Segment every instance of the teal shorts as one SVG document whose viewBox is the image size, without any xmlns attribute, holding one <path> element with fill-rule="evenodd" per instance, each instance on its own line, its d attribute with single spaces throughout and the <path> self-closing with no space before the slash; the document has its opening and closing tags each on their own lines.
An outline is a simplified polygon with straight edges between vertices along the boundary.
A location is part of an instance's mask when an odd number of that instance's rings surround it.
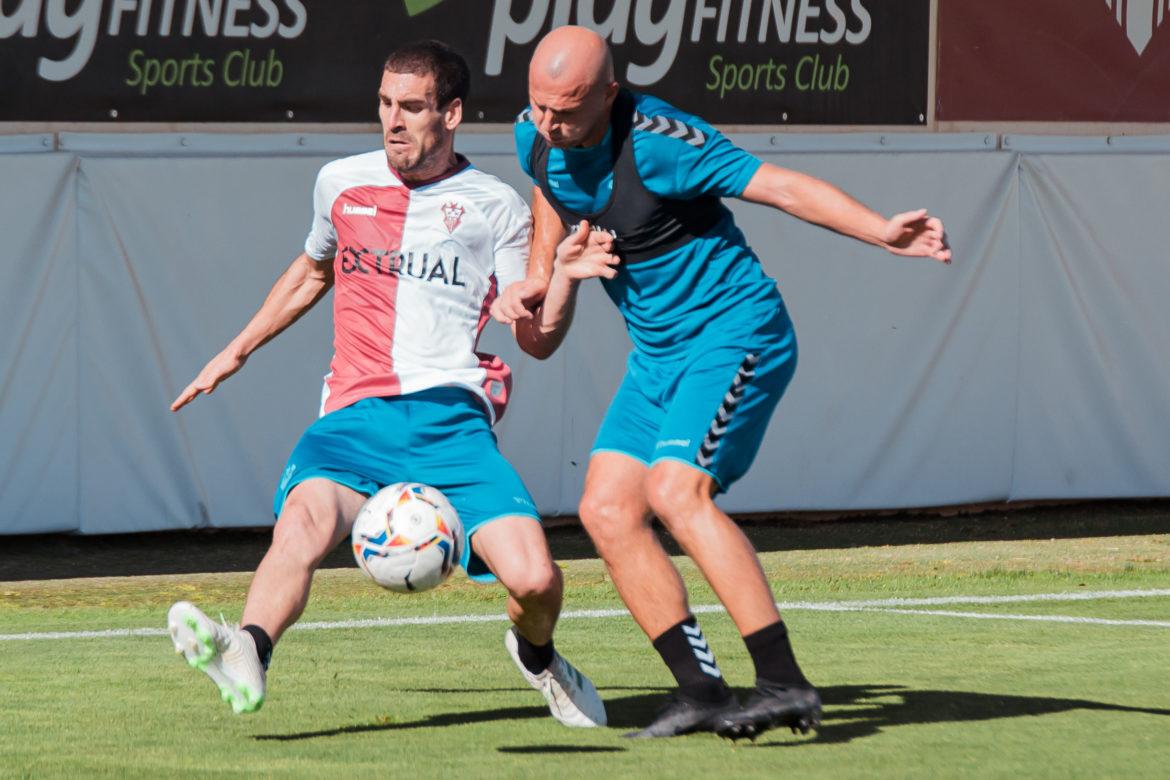
<svg viewBox="0 0 1170 780">
<path fill-rule="evenodd" d="M 627 372 L 607 412 L 594 443 L 593 453 L 619 452 L 650 466 L 664 460 L 680 461 L 713 477 L 719 492 L 723 492 L 746 473 L 754 459 L 775 408 L 795 372 L 797 350 L 794 332 L 788 324 L 780 333 L 757 333 L 750 337 L 719 343 L 706 342 L 695 345 L 685 355 L 667 360 L 632 352 L 627 361 Z"/>
<path fill-rule="evenodd" d="M 494 520 L 515 516 L 539 518 L 533 500 L 516 471 L 500 453 L 486 411 L 477 397 L 462 388 L 441 387 L 401 396 L 364 399 L 321 417 L 305 431 L 289 458 L 273 502 L 277 518 L 291 489 L 310 478 L 325 478 L 368 496 L 395 482 L 417 482 L 433 486 L 445 494 L 459 514 L 467 539 L 460 562 L 471 578 L 483 582 L 496 581 L 484 562 L 473 553 L 471 541 L 477 529 Z"/>
</svg>

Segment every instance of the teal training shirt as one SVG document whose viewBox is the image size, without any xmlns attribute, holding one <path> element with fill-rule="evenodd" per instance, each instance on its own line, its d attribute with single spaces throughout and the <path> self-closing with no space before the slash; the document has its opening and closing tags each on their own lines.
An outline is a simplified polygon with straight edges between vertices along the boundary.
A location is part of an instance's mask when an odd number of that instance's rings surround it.
<svg viewBox="0 0 1170 780">
<path fill-rule="evenodd" d="M 726 343 L 759 331 L 783 333 L 791 327 L 775 281 L 766 275 L 728 209 L 721 205 L 722 217 L 709 232 L 657 257 L 621 266 L 615 280 L 601 280 L 607 293 L 621 311 L 636 349 L 652 357 L 671 357 L 698 343 Z M 739 197 L 762 162 L 736 146 L 702 120 L 651 96 L 634 94 L 636 110 L 648 118 L 667 117 L 702 133 L 701 145 L 677 132 L 677 126 L 651 122 L 647 128 L 631 130 L 636 169 L 646 189 L 657 197 L 686 200 L 704 195 Z M 584 214 L 599 211 L 609 200 L 613 185 L 614 152 L 608 131 L 602 142 L 589 148 L 549 149 L 547 176 L 552 195 L 567 209 Z M 516 122 L 514 133 L 521 167 L 536 181 L 529 162 L 537 130 L 529 119 Z"/>
</svg>

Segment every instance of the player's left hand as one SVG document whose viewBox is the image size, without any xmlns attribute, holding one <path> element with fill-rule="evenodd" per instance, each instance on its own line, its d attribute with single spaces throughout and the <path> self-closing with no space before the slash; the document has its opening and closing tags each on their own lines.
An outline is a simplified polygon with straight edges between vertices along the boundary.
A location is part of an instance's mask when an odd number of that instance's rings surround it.
<svg viewBox="0 0 1170 780">
<path fill-rule="evenodd" d="M 946 241 L 945 231 L 942 222 L 937 218 L 929 216 L 926 208 L 914 211 L 897 214 L 887 221 L 882 237 L 888 250 L 897 255 L 928 257 L 947 264 L 951 263 L 951 251 Z"/>
<path fill-rule="evenodd" d="M 544 299 L 548 287 L 547 282 L 538 278 L 527 278 L 508 286 L 501 295 L 494 300 L 490 308 L 490 314 L 498 322 L 509 326 L 519 320 L 532 318 L 534 310 Z"/>
</svg>

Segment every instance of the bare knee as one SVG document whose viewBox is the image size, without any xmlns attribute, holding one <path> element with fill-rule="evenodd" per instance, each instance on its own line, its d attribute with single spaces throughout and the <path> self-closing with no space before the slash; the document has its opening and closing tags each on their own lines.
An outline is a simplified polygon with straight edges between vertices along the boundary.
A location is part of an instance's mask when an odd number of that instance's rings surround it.
<svg viewBox="0 0 1170 780">
<path fill-rule="evenodd" d="M 330 550 L 333 541 L 330 524 L 314 516 L 307 506 L 290 498 L 283 508 L 274 529 L 273 540 L 271 550 L 284 557 L 314 569 Z"/>
<path fill-rule="evenodd" d="M 523 603 L 536 602 L 544 603 L 559 602 L 562 596 L 563 578 L 559 568 L 550 560 L 543 564 L 530 567 L 521 573 L 512 576 L 507 584 L 508 591 L 514 598 Z"/>
<path fill-rule="evenodd" d="M 641 501 L 600 491 L 586 491 L 579 505 L 579 517 L 598 550 L 603 557 L 629 543 L 632 537 L 639 531 L 648 527 L 648 521 Z"/>
<path fill-rule="evenodd" d="M 652 511 L 676 537 L 687 529 L 691 522 L 704 516 L 713 503 L 708 482 L 700 478 L 698 472 L 682 471 L 676 468 L 664 468 L 657 466 L 650 470 L 646 482 L 647 500 Z"/>
</svg>

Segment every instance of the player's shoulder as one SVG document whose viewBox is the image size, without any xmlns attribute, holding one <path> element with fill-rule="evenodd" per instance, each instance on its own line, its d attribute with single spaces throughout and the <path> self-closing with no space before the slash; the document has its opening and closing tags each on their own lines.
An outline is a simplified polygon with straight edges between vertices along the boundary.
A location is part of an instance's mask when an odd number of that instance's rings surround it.
<svg viewBox="0 0 1170 780">
<path fill-rule="evenodd" d="M 530 105 L 528 105 L 518 112 L 514 118 L 514 126 L 517 127 L 526 125 L 534 127 L 532 116 L 532 109 Z"/>
<path fill-rule="evenodd" d="M 526 172 L 528 155 L 530 154 L 538 134 L 537 129 L 532 119 L 532 108 L 527 106 L 515 116 L 513 127 L 513 132 L 517 153 Z"/>
<path fill-rule="evenodd" d="M 358 183 L 380 186 L 394 185 L 400 183 L 390 170 L 386 160 L 385 151 L 378 149 L 333 160 L 323 165 L 318 174 L 318 182 L 329 182 L 345 183 L 351 186 Z"/>
<path fill-rule="evenodd" d="M 479 169 L 472 164 L 458 175 L 449 180 L 452 188 L 469 197 L 482 209 L 489 212 L 501 209 L 524 215 L 528 210 L 526 202 L 513 187 L 495 175 Z"/>
<path fill-rule="evenodd" d="M 635 143 L 648 144 L 681 150 L 702 148 L 718 136 L 718 132 L 706 121 L 659 98 L 641 93 L 633 93 L 634 109 L 632 131 Z"/>
</svg>

